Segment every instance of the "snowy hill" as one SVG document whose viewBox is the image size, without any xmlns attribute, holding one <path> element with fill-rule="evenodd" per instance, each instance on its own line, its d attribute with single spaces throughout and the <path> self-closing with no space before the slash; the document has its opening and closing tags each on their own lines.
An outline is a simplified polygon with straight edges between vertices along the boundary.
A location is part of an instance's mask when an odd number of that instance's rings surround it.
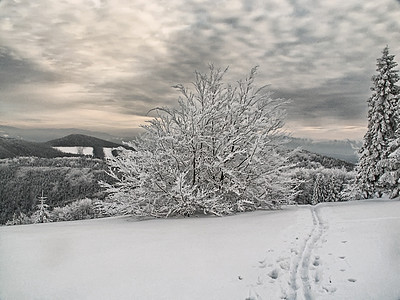
<svg viewBox="0 0 400 300">
<path fill-rule="evenodd" d="M 389 299 L 398 300 L 400 295 L 400 282 L 399 265 L 400 257 L 398 233 L 400 229 L 400 201 L 373 200 L 342 203 L 326 203 L 315 206 L 287 207 L 279 211 L 260 211 L 221 218 L 214 217 L 137 221 L 129 217 L 125 217 L 47 224 L 25 225 L 0 228 L 0 299 L 225 299 Z"/>
<path fill-rule="evenodd" d="M 72 134 L 67 136 L 57 139 L 46 142 L 45 144 L 49 145 L 62 152 L 67 153 L 83 155 L 89 155 L 97 158 L 112 157 L 112 151 L 114 148 L 123 147 L 130 148 L 119 144 L 94 137 L 80 134 Z"/>
<path fill-rule="evenodd" d="M 113 149 L 120 147 L 130 148 L 117 143 L 112 142 L 85 135 L 73 134 L 61 138 L 49 141 L 45 143 L 40 143 L 27 141 L 20 139 L 0 137 L 0 159 L 7 158 L 11 158 L 25 156 L 30 156 L 46 158 L 50 158 L 70 156 L 87 155 L 97 158 L 111 157 Z"/>
</svg>

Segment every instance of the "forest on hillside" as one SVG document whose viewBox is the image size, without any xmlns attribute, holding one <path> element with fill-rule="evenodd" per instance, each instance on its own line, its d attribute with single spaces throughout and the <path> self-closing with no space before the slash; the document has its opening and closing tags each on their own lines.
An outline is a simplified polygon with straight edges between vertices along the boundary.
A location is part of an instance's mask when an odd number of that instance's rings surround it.
<svg viewBox="0 0 400 300">
<path fill-rule="evenodd" d="M 46 204 L 51 215 L 49 221 L 64 220 L 60 215 L 60 209 L 64 208 L 73 214 L 73 210 L 86 210 L 86 217 L 92 218 L 112 214 L 123 214 L 123 206 L 121 211 L 116 211 L 115 207 L 111 207 L 112 212 L 105 212 L 101 214 L 95 209 L 99 209 L 99 202 L 103 207 L 107 201 L 111 202 L 105 190 L 99 182 L 101 181 L 112 183 L 113 179 L 106 173 L 108 167 L 104 160 L 85 157 L 46 158 L 28 157 L 20 157 L 0 160 L 0 216 L 0 224 L 4 224 L 23 214 L 30 217 L 38 210 L 39 199 L 43 190 L 46 200 Z M 293 165 L 291 173 L 300 183 L 293 201 L 300 204 L 309 204 L 315 201 L 343 201 L 343 194 L 354 179 L 353 165 L 334 159 L 304 151 L 299 151 L 290 158 Z M 333 192 L 323 194 L 319 191 L 329 186 Z M 77 219 L 83 212 L 75 212 L 75 216 L 69 217 L 69 219 Z M 312 199 L 315 193 L 319 193 L 320 200 Z"/>
<path fill-rule="evenodd" d="M 3 224 L 8 220 L 12 219 L 14 214 L 24 213 L 28 215 L 37 209 L 38 199 L 42 192 L 47 198 L 47 204 L 51 208 L 59 206 L 64 206 L 79 199 L 87 198 L 96 198 L 103 199 L 105 194 L 98 182 L 101 180 L 110 180 L 108 176 L 105 172 L 106 166 L 104 160 L 81 157 L 70 157 L 47 159 L 49 158 L 25 157 L 0 160 L 0 197 L 0 223 Z"/>
</svg>

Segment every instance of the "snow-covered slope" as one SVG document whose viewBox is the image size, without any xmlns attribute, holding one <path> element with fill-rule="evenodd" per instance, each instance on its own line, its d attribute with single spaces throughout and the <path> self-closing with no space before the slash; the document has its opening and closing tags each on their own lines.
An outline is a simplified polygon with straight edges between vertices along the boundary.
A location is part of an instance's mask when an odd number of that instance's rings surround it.
<svg viewBox="0 0 400 300">
<path fill-rule="evenodd" d="M 60 147 L 52 147 L 55 149 L 64 153 L 83 155 L 94 156 L 94 148 L 92 147 L 72 146 L 70 147 L 58 146 Z M 104 147 L 103 150 L 105 159 L 106 158 L 113 158 L 114 156 L 111 152 L 116 148 L 108 148 Z"/>
<path fill-rule="evenodd" d="M 77 154 L 82 155 L 86 155 L 93 156 L 93 147 L 88 147 L 76 146 L 68 147 L 61 146 L 57 147 L 52 147 L 64 153 Z"/>
<path fill-rule="evenodd" d="M 232 299 L 400 299 L 400 242 L 398 236 L 400 229 L 400 201 L 361 201 L 347 203 L 321 204 L 316 207 L 287 207 L 280 211 L 271 211 L 248 213 L 230 217 L 218 218 L 213 217 L 201 218 L 138 221 L 128 217 L 111 218 L 98 220 L 6 227 L 0 228 L 0 299 Z"/>
</svg>

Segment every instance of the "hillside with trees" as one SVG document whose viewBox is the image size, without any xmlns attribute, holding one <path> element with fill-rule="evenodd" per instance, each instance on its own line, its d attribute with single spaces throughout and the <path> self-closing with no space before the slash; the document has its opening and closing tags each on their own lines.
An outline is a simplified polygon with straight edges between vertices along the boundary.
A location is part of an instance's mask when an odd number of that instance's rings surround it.
<svg viewBox="0 0 400 300">
<path fill-rule="evenodd" d="M 5 158 L 11 158 L 23 156 L 32 156 L 46 158 L 53 158 L 57 157 L 74 156 L 72 155 L 67 155 L 58 150 L 53 148 L 49 145 L 41 143 L 31 142 L 18 139 L 0 137 L 0 159 Z"/>
<path fill-rule="evenodd" d="M 352 163 L 297 149 L 291 150 L 292 145 L 287 146 L 288 139 L 283 130 L 286 100 L 273 99 L 266 87 L 256 88 L 254 84 L 256 69 L 252 70 L 248 77 L 234 85 L 223 83 L 225 71 L 210 66 L 209 74 L 196 73 L 193 90 L 178 84 L 176 88 L 181 94 L 176 107 L 154 108 L 155 117 L 143 128 L 145 132 L 119 150 L 119 155 L 106 160 L 85 157 L 75 158 L 54 158 L 20 157 L 0 160 L 0 181 L 1 209 L 0 224 L 26 214 L 30 219 L 37 211 L 39 197 L 46 197 L 46 208 L 49 212 L 49 220 L 54 221 L 107 215 L 110 207 L 100 201 L 119 203 L 110 209 L 115 213 L 157 217 L 190 216 L 199 213 L 221 215 L 260 209 L 274 209 L 290 203 L 307 204 L 352 200 L 387 193 L 394 197 L 399 195 L 399 159 L 400 131 L 398 71 L 392 69 L 397 65 L 386 47 L 377 64 L 378 75 L 373 77 L 373 93 L 368 102 L 368 128 L 360 154 L 360 161 L 355 170 Z M 44 144 L 32 143 L 2 138 L 3 144 L 30 145 L 28 153 L 33 156 L 39 152 L 52 157 L 52 146 L 106 147 L 115 148 L 121 145 L 84 135 L 70 135 Z M 24 149 L 21 145 L 14 149 Z"/>
<path fill-rule="evenodd" d="M 0 200 L 0 224 L 4 224 L 7 220 L 11 220 L 14 214 L 22 213 L 29 215 L 37 210 L 38 198 L 43 192 L 47 198 L 46 202 L 50 210 L 55 207 L 64 206 L 76 200 L 86 198 L 95 198 L 103 199 L 105 195 L 104 191 L 98 183 L 100 181 L 110 181 L 109 176 L 105 173 L 106 166 L 104 160 L 80 157 L 78 158 L 56 158 L 52 159 L 32 157 L 20 157 L 22 158 L 4 159 L 0 160 Z"/>
<path fill-rule="evenodd" d="M 108 141 L 94 137 L 80 134 L 73 134 L 57 139 L 55 139 L 44 143 L 53 147 L 89 147 L 93 148 L 93 157 L 103 159 L 105 158 L 104 148 L 117 148 L 121 147 L 128 148 L 127 146 Z M 132 148 L 129 149 L 133 150 Z"/>
</svg>

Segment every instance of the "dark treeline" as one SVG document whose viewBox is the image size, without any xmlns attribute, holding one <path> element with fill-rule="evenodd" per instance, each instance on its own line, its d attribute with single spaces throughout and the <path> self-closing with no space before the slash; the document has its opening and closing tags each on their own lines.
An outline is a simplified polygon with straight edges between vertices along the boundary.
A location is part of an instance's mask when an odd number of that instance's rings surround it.
<svg viewBox="0 0 400 300">
<path fill-rule="evenodd" d="M 21 157 L 23 158 L 4 159 L 0 160 L 0 223 L 3 224 L 8 220 L 12 219 L 14 214 L 24 213 L 28 215 L 37 209 L 38 198 L 43 190 L 50 208 L 59 206 L 63 206 L 76 200 L 85 198 L 85 197 L 101 199 L 105 197 L 105 193 L 98 183 L 99 180 L 109 180 L 107 174 L 105 173 L 106 165 L 104 161 L 99 159 L 93 159 L 81 157 L 77 158 L 56 158 L 52 159 L 31 157 Z"/>
</svg>

